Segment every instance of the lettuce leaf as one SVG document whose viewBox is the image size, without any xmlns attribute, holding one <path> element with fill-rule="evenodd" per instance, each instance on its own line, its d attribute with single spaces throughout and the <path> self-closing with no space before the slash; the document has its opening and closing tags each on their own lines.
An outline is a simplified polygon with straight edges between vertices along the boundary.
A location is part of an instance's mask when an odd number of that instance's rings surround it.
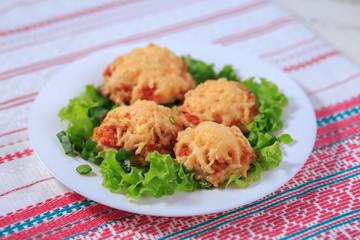
<svg viewBox="0 0 360 240">
<path fill-rule="evenodd" d="M 125 192 L 127 197 L 139 199 L 142 195 L 149 195 L 157 197 L 160 197 L 164 195 L 172 195 L 176 191 L 195 191 L 197 188 L 197 183 L 194 179 L 193 174 L 186 173 L 182 165 L 177 164 L 176 160 L 169 155 L 162 155 L 157 152 L 149 153 L 145 160 L 150 162 L 150 166 L 146 168 L 134 167 L 133 165 L 129 173 L 125 171 L 116 157 L 117 152 L 114 149 L 107 152 L 101 152 L 100 154 L 103 158 L 100 171 L 103 177 L 103 181 L 102 185 L 107 188 L 112 192 L 116 193 Z"/>
<path fill-rule="evenodd" d="M 287 143 L 291 142 L 291 137 L 287 134 L 278 139 L 269 132 L 279 130 L 284 126 L 280 118 L 282 113 L 282 107 L 288 104 L 286 96 L 278 91 L 278 87 L 273 83 L 268 81 L 264 78 L 260 78 L 261 83 L 255 82 L 255 78 L 250 78 L 242 82 L 248 89 L 254 93 L 259 104 L 259 114 L 256 115 L 254 121 L 247 126 L 250 132 L 247 136 L 248 140 L 258 157 L 257 161 L 253 164 L 247 173 L 247 176 L 244 180 L 239 174 L 235 174 L 222 186 L 226 187 L 229 186 L 233 181 L 238 188 L 246 188 L 253 182 L 261 179 L 261 173 L 272 168 L 278 167 L 282 159 L 282 154 L 279 143 L 279 139 Z"/>
<path fill-rule="evenodd" d="M 93 128 L 100 124 L 99 118 L 100 118 L 111 108 L 113 104 L 107 97 L 101 96 L 100 91 L 92 85 L 87 85 L 84 92 L 77 97 L 70 100 L 68 105 L 60 110 L 59 115 L 62 121 L 67 119 L 70 123 L 65 133 L 69 135 L 71 141 L 74 145 L 75 151 L 81 152 L 84 147 L 87 140 L 91 137 L 93 132 Z"/>
<path fill-rule="evenodd" d="M 208 64 L 202 61 L 194 59 L 189 55 L 185 55 L 187 56 L 182 56 L 182 58 L 185 62 L 189 73 L 190 73 L 194 80 L 196 84 L 197 85 L 198 85 L 210 79 L 217 79 L 217 74 L 215 73 L 214 66 L 213 64 Z"/>
<path fill-rule="evenodd" d="M 235 174 L 230 177 L 230 179 L 220 186 L 226 188 L 233 182 L 238 188 L 245 188 L 249 187 L 252 183 L 261 179 L 261 174 L 265 171 L 273 168 L 278 167 L 282 159 L 282 151 L 281 153 L 279 142 L 275 141 L 272 145 L 262 148 L 256 151 L 258 158 L 256 162 L 250 168 L 247 173 L 247 178 L 241 178 L 240 174 Z"/>
<path fill-rule="evenodd" d="M 293 142 L 293 141 L 292 137 L 288 134 L 281 134 L 283 135 L 279 136 L 277 140 L 280 142 L 283 142 L 285 144 L 289 144 Z"/>
<path fill-rule="evenodd" d="M 186 56 L 182 56 L 182 58 L 185 62 L 187 66 L 188 70 L 188 71 L 192 76 L 196 84 L 197 85 L 198 85 L 210 79 L 216 80 L 220 78 L 226 78 L 230 81 L 235 81 L 240 82 L 240 80 L 236 74 L 236 73 L 232 66 L 228 65 L 224 66 L 223 69 L 222 68 L 218 74 L 214 69 L 214 64 L 208 64 L 200 60 L 194 59 L 189 55 L 184 55 Z"/>
<path fill-rule="evenodd" d="M 104 114 L 113 108 L 113 104 L 107 97 L 101 96 L 100 91 L 92 85 L 87 85 L 85 91 L 79 96 L 70 100 L 69 104 L 58 113 L 62 121 L 67 119 L 70 123 L 65 133 L 76 151 L 80 153 L 86 150 L 85 158 L 95 157 L 94 163 L 100 165 L 103 178 L 103 186 L 115 193 L 125 193 L 128 198 L 140 198 L 143 194 L 158 197 L 165 195 L 171 195 L 176 191 L 194 191 L 198 188 L 207 189 L 213 189 L 214 185 L 204 180 L 198 181 L 194 180 L 194 175 L 186 172 L 181 164 L 177 164 L 176 160 L 169 155 L 162 155 L 157 152 L 150 153 L 145 160 L 150 162 L 150 166 L 142 168 L 131 166 L 128 157 L 119 157 L 125 150 L 102 152 L 94 154 L 90 148 L 85 148 L 85 143 L 91 138 L 94 127 L 99 125 Z M 227 187 L 231 184 L 240 188 L 249 187 L 253 182 L 261 179 L 262 172 L 278 166 L 282 159 L 279 142 L 289 143 L 293 140 L 287 133 L 277 138 L 270 133 L 276 130 L 280 130 L 283 126 L 281 119 L 282 109 L 288 102 L 286 96 L 279 91 L 277 86 L 263 78 L 258 83 L 253 77 L 242 82 L 248 89 L 254 93 L 259 104 L 259 112 L 252 123 L 248 125 L 249 132 L 246 136 L 258 157 L 257 161 L 253 164 L 247 173 L 247 177 L 242 179 L 239 174 L 235 174 L 220 187 Z M 200 60 L 193 59 L 189 54 L 181 58 L 186 62 L 188 70 L 198 85 L 209 79 L 226 78 L 231 81 L 241 82 L 232 66 L 226 65 L 218 73 L 214 69 L 214 65 L 206 63 Z M 69 154 L 73 153 L 70 149 L 66 148 Z"/>
<path fill-rule="evenodd" d="M 266 80 L 265 78 L 260 78 L 261 82 L 259 83 L 255 81 L 255 78 L 250 78 L 242 82 L 248 89 L 254 93 L 259 104 L 259 114 L 255 116 L 254 121 L 248 125 L 248 130 L 255 132 L 261 132 L 263 133 L 270 132 L 281 129 L 283 127 L 283 123 L 280 119 L 282 112 L 282 107 L 287 105 L 288 101 L 285 95 L 279 92 L 278 88 L 275 84 L 271 82 Z"/>
<path fill-rule="evenodd" d="M 235 81 L 240 82 L 240 80 L 232 66 L 228 65 L 225 65 L 222 70 L 218 73 L 216 78 L 218 79 L 221 78 L 225 78 L 230 81 Z"/>
</svg>

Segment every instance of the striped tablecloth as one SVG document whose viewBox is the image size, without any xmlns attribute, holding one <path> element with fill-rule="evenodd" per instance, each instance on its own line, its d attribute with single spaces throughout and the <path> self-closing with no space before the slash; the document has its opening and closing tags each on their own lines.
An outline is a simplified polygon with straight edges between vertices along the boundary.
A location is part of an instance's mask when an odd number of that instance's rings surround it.
<svg viewBox="0 0 360 240">
<path fill-rule="evenodd" d="M 6 0 L 0 2 L 0 213 L 0 238 L 20 239 L 33 238 L 61 239 L 65 238 L 98 239 L 110 238 L 173 239 L 183 238 L 292 239 L 304 238 L 339 239 L 353 239 L 360 235 L 360 135 L 360 94 L 360 68 L 309 30 L 295 18 L 270 1 L 264 0 L 218 1 L 214 0 L 150 1 L 140 0 L 102 1 L 86 0 L 68 1 L 30 0 L 14 1 Z M 113 46 L 142 41 L 151 41 L 159 38 L 202 41 L 208 43 L 234 47 L 240 51 L 257 56 L 281 69 L 298 82 L 310 99 L 316 112 L 318 128 L 315 146 L 305 165 L 297 175 L 274 193 L 246 206 L 215 214 L 185 217 L 158 217 L 141 215 L 114 209 L 85 198 L 64 186 L 50 174 L 35 155 L 29 141 L 27 120 L 31 104 L 46 81 L 69 63 L 88 55 Z"/>
</svg>

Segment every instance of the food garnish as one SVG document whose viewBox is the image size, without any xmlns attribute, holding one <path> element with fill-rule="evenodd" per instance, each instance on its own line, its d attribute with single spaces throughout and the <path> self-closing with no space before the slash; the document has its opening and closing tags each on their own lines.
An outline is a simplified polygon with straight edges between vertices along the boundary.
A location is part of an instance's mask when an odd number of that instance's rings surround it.
<svg viewBox="0 0 360 240">
<path fill-rule="evenodd" d="M 115 193 L 125 193 L 127 197 L 138 198 L 144 195 L 159 197 L 172 194 L 176 191 L 194 191 L 199 188 L 212 190 L 215 186 L 204 178 L 194 178 L 195 173 L 186 169 L 173 157 L 175 153 L 165 154 L 160 154 L 155 147 L 148 147 L 151 151 L 147 151 L 144 157 L 135 152 L 137 148 L 124 148 L 117 144 L 118 138 L 111 140 L 110 146 L 106 146 L 107 141 L 100 142 L 101 137 L 113 136 L 120 136 L 128 128 L 127 124 L 119 133 L 119 128 L 114 127 L 108 115 L 110 111 L 122 112 L 123 106 L 118 107 L 98 89 L 91 85 L 87 85 L 84 92 L 77 97 L 71 99 L 67 107 L 63 108 L 59 113 L 61 120 L 66 120 L 70 122 L 67 130 L 59 132 L 57 136 L 64 149 L 65 154 L 72 156 L 80 155 L 84 159 L 101 166 L 100 171 L 103 177 L 103 186 Z M 281 120 L 282 108 L 287 105 L 288 101 L 285 95 L 281 93 L 275 84 L 262 77 L 259 82 L 252 78 L 242 81 L 237 75 L 233 67 L 229 65 L 225 66 L 219 72 L 215 71 L 215 66 L 193 58 L 189 55 L 180 57 L 186 64 L 182 71 L 190 74 L 196 86 L 203 84 L 208 80 L 225 78 L 229 81 L 234 81 L 246 87 L 248 92 L 248 98 L 252 93 L 257 102 L 255 115 L 250 123 L 243 127 L 244 138 L 248 143 L 253 153 L 245 174 L 241 172 L 227 176 L 225 181 L 213 181 L 216 187 L 226 188 L 230 185 L 242 188 L 248 187 L 252 182 L 257 181 L 261 178 L 261 173 L 272 168 L 278 167 L 282 159 L 282 154 L 280 148 L 280 143 L 288 144 L 292 142 L 291 136 L 286 134 L 276 137 L 271 133 L 282 128 L 284 124 Z M 170 115 L 166 115 L 168 119 L 168 125 L 179 128 L 177 131 L 182 130 L 182 122 L 179 126 L 177 113 L 183 109 L 175 102 L 168 111 Z M 202 124 L 199 117 L 184 111 L 183 117 L 194 125 Z M 92 171 L 89 165 L 81 165 L 76 170 L 81 174 L 86 174 Z M 106 78 L 112 77 L 113 67 L 108 67 L 104 73 Z M 178 154 L 182 156 L 189 154 L 186 150 L 180 149 Z M 214 163 L 213 172 L 219 172 L 219 166 Z M 109 122 L 108 126 L 103 126 L 104 119 Z M 125 105 L 126 100 L 120 100 L 121 104 Z M 122 117 L 133 117 L 124 113 Z M 144 95 L 151 92 L 143 91 Z M 137 164 L 141 161 L 146 164 Z M 233 127 L 237 124 L 229 124 Z M 170 150 L 166 148 L 166 153 Z"/>
</svg>

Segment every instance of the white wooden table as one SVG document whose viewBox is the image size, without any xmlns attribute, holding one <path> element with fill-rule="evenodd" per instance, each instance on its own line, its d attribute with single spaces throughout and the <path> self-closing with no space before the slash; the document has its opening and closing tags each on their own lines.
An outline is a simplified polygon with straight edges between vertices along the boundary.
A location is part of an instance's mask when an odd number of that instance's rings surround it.
<svg viewBox="0 0 360 240">
<path fill-rule="evenodd" d="M 290 11 L 301 20 L 316 33 L 322 37 L 340 51 L 359 64 L 360 64 L 360 0 L 273 0 L 285 9 Z"/>
</svg>

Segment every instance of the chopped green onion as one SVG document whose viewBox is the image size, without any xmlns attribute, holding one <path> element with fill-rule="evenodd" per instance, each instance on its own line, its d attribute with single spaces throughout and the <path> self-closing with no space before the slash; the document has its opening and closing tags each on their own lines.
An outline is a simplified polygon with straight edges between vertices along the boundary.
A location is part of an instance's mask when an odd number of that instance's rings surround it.
<svg viewBox="0 0 360 240">
<path fill-rule="evenodd" d="M 90 139 L 89 138 L 86 142 L 84 147 L 81 153 L 81 157 L 85 160 L 88 160 L 91 155 L 91 154 L 96 148 L 97 142 L 95 142 Z"/>
<path fill-rule="evenodd" d="M 99 157 L 95 157 L 94 162 L 96 165 L 100 166 L 100 165 L 104 159 L 105 158 Z"/>
<path fill-rule="evenodd" d="M 106 108 L 100 107 L 93 107 L 88 110 L 88 115 L 90 119 L 94 124 L 96 126 L 100 125 L 101 122 L 103 117 L 108 111 Z"/>
<path fill-rule="evenodd" d="M 84 150 L 85 149 L 88 151 L 92 151 L 96 148 L 97 144 L 97 142 L 93 141 L 90 139 L 89 138 L 85 144 Z"/>
<path fill-rule="evenodd" d="M 121 167 L 125 170 L 124 171 L 129 173 L 131 171 L 130 158 L 130 149 L 126 150 L 122 148 L 121 149 L 120 148 L 116 154 L 116 159 L 119 163 L 120 162 Z"/>
<path fill-rule="evenodd" d="M 86 141 L 85 138 L 80 135 L 71 135 L 71 132 L 69 132 L 69 136 L 70 140 L 74 145 L 74 150 L 78 152 L 81 152 L 83 149 Z"/>
<path fill-rule="evenodd" d="M 65 154 L 72 156 L 76 156 L 76 155 L 73 151 L 73 147 L 69 137 L 67 133 L 63 131 L 61 131 L 56 135 L 58 138 L 65 152 Z"/>
<path fill-rule="evenodd" d="M 170 116 L 169 119 L 170 123 L 176 126 L 177 126 L 176 122 L 173 116 Z"/>
<path fill-rule="evenodd" d="M 285 143 L 283 144 L 288 144 L 292 142 L 293 141 L 292 137 L 288 134 L 282 134 L 282 135 L 278 137 L 278 141 Z"/>
<path fill-rule="evenodd" d="M 89 173 L 93 170 L 92 169 L 88 164 L 83 164 L 85 165 L 81 165 L 76 168 L 76 170 L 79 174 L 84 175 Z"/>
<path fill-rule="evenodd" d="M 91 153 L 87 151 L 84 149 L 83 150 L 81 153 L 81 157 L 85 160 L 87 161 L 90 157 Z"/>
<path fill-rule="evenodd" d="M 130 159 L 130 149 L 126 150 L 122 148 L 120 149 L 119 149 L 116 155 L 116 160 L 120 162 L 124 161 L 126 159 Z"/>
<path fill-rule="evenodd" d="M 125 170 L 124 171 L 128 173 L 132 170 L 131 169 L 130 159 L 126 159 L 121 163 L 121 167 Z"/>
</svg>

